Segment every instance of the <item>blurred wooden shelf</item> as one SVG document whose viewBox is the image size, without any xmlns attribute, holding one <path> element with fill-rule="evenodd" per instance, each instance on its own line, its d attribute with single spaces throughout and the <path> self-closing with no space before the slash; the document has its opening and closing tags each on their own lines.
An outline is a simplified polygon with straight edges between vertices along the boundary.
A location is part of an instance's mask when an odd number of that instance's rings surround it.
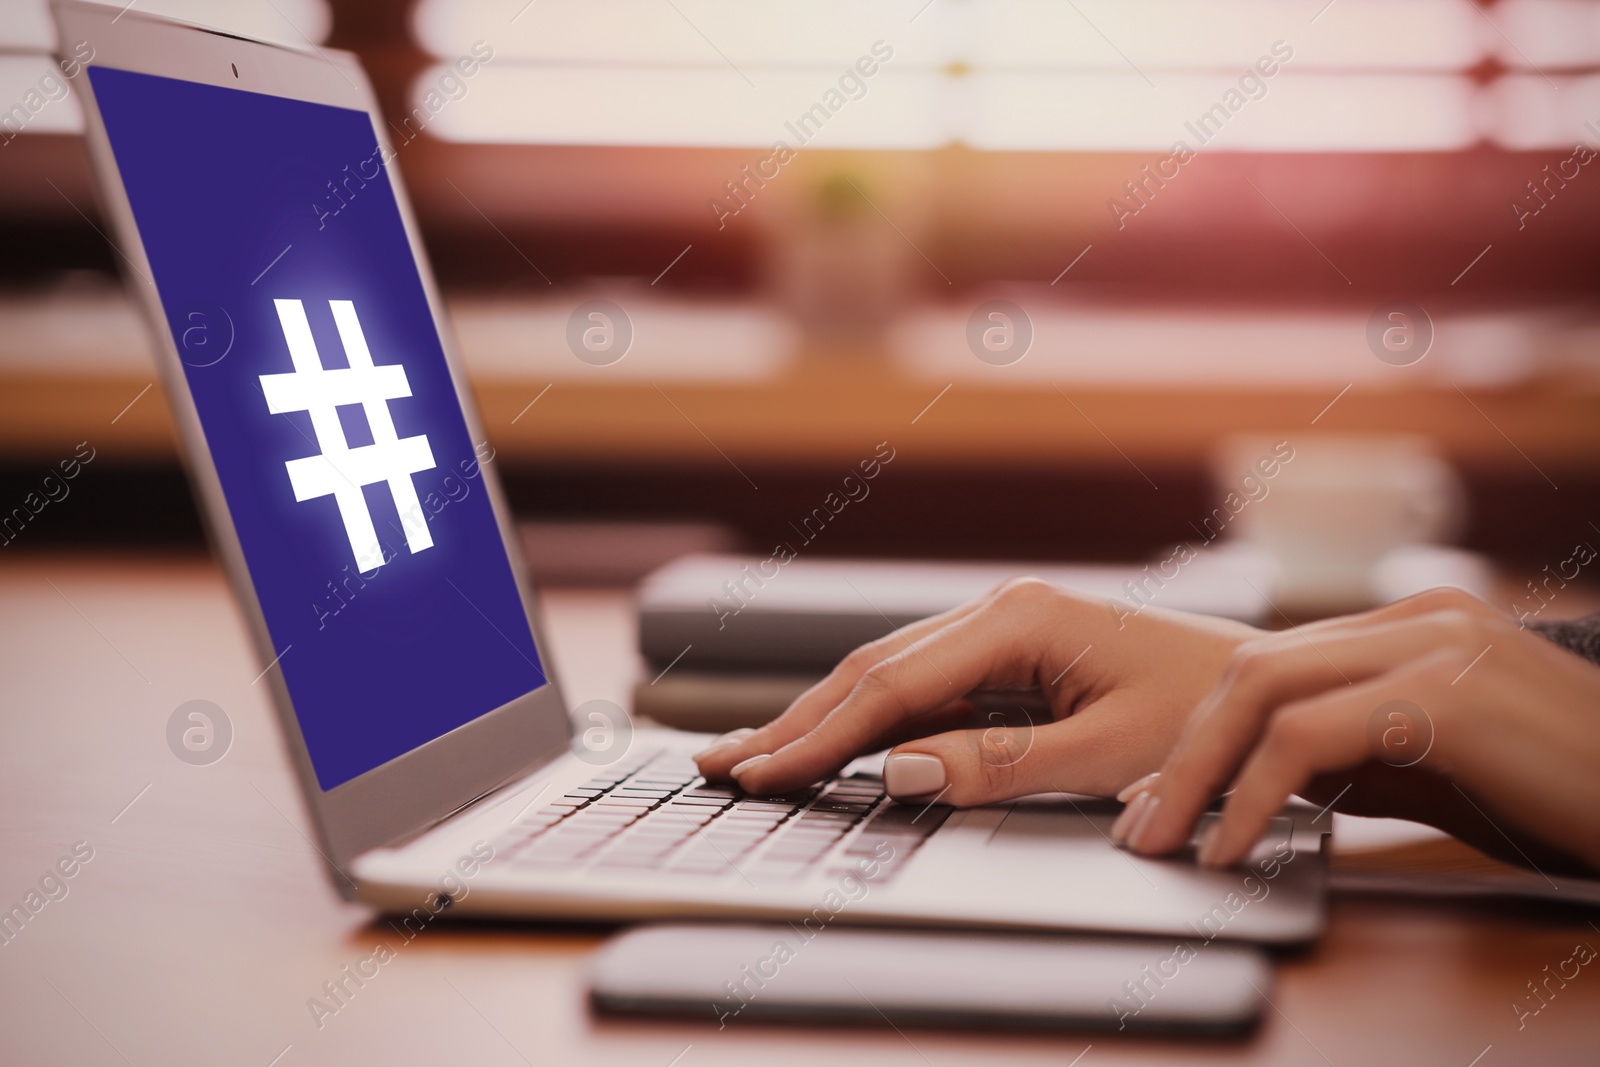
<svg viewBox="0 0 1600 1067">
<path fill-rule="evenodd" d="M 598 382 L 478 379 L 475 387 L 488 436 L 505 462 L 703 466 L 725 463 L 802 467 L 855 463 L 882 440 L 927 462 L 955 466 L 1037 467 L 1194 466 L 1203 460 L 1205 448 L 1222 436 L 1239 432 L 1294 435 L 1360 432 L 1411 432 L 1429 435 L 1461 466 L 1539 480 L 1600 467 L 1600 390 L 1547 379 L 1502 389 L 1350 389 L 1345 395 L 1324 387 L 1258 389 L 1131 387 L 1004 388 L 961 381 L 942 393 L 938 383 L 915 382 L 865 354 L 860 360 L 799 358 L 783 376 L 763 381 Z M 17 371 L 0 372 L 0 450 L 10 457 L 51 458 L 87 439 L 119 461 L 169 461 L 177 456 L 170 411 L 161 387 L 150 374 Z"/>
</svg>

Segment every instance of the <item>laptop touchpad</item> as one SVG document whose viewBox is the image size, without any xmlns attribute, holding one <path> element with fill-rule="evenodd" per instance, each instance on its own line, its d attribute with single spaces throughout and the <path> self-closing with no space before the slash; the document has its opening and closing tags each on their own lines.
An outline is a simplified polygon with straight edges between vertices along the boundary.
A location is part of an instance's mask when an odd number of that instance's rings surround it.
<svg viewBox="0 0 1600 1067">
<path fill-rule="evenodd" d="M 1068 803 L 1021 803 L 1011 809 L 989 839 L 989 846 L 1011 846 L 1034 847 L 1048 843 L 1057 845 L 1078 843 L 1106 845 L 1110 840 L 1110 828 L 1120 810 L 1120 805 L 1113 806 L 1097 801 L 1079 802 L 1075 807 Z"/>
</svg>

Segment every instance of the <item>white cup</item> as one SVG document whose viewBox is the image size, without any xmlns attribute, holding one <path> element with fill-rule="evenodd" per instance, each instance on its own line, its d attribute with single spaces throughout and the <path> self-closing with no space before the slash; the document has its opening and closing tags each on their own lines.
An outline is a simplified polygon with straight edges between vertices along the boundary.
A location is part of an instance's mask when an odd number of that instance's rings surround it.
<svg viewBox="0 0 1600 1067">
<path fill-rule="evenodd" d="M 1360 609 L 1378 601 L 1374 572 L 1378 561 L 1397 548 L 1443 541 L 1457 534 L 1464 516 L 1464 494 L 1459 478 L 1427 438 L 1413 435 L 1285 435 L 1278 437 L 1239 437 L 1227 439 L 1215 452 L 1211 470 L 1224 503 L 1220 512 L 1213 511 L 1208 533 L 1226 516 L 1226 533 L 1268 554 L 1277 571 L 1274 598 L 1287 612 L 1333 612 Z"/>
</svg>

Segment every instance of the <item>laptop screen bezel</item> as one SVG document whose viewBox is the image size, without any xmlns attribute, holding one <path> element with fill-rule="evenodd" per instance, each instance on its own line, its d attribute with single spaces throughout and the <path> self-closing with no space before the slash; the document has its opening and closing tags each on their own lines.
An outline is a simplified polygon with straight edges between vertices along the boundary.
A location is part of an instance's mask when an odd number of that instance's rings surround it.
<svg viewBox="0 0 1600 1067">
<path fill-rule="evenodd" d="M 538 688 L 327 791 L 321 790 L 282 672 L 270 666 L 258 684 L 269 688 L 287 747 L 335 885 L 348 898 L 356 889 L 345 868 L 359 854 L 412 836 L 502 784 L 524 776 L 568 750 L 572 729 L 540 628 L 537 597 L 492 462 L 480 470 L 547 682 Z M 82 41 L 94 49 L 89 64 L 363 111 L 380 143 L 386 140 L 375 95 L 357 60 L 345 52 L 311 47 L 305 51 L 256 41 L 160 17 L 74 0 L 56 0 L 54 7 L 62 56 L 83 55 Z M 127 287 L 152 328 L 160 373 L 187 458 L 186 466 L 220 562 L 243 611 L 261 664 L 272 664 L 277 657 L 169 324 L 88 76 L 72 79 L 85 116 L 85 139 L 105 215 L 120 252 L 133 272 L 124 271 Z M 485 438 L 398 171 L 393 160 L 386 168 L 462 413 L 474 442 Z"/>
</svg>

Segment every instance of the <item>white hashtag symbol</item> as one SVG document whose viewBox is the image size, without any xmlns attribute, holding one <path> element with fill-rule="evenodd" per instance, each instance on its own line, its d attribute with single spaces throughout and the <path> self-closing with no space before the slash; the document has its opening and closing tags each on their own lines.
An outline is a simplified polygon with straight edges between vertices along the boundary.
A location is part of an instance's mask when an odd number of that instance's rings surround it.
<svg viewBox="0 0 1600 1067">
<path fill-rule="evenodd" d="M 386 482 L 397 507 L 410 552 L 416 553 L 434 544 L 410 475 L 436 466 L 426 435 L 398 439 L 387 401 L 412 396 L 403 365 L 375 366 L 351 300 L 329 300 L 349 367 L 324 369 L 301 300 L 278 299 L 274 301 L 295 370 L 291 372 L 259 376 L 271 413 L 308 411 L 321 454 L 285 462 L 297 502 L 329 495 L 334 496 L 360 572 L 372 571 L 385 563 L 362 486 Z M 360 403 L 374 439 L 372 444 L 349 448 L 337 408 Z"/>
</svg>

